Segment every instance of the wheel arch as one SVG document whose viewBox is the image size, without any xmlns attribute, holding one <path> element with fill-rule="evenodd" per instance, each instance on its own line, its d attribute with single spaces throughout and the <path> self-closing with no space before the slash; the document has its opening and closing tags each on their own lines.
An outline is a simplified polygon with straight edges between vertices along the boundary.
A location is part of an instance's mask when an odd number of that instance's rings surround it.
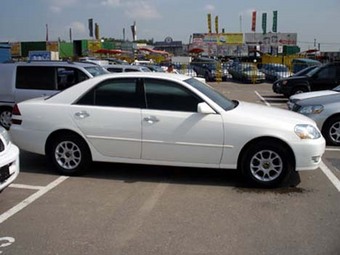
<svg viewBox="0 0 340 255">
<path fill-rule="evenodd" d="M 280 139 L 275 137 L 266 136 L 264 137 L 258 137 L 250 141 L 246 144 L 243 147 L 240 152 L 237 163 L 237 169 L 240 170 L 241 170 L 242 163 L 249 149 L 254 146 L 259 142 L 265 142 L 271 144 L 282 145 L 289 155 L 289 156 L 292 161 L 291 163 L 292 163 L 295 170 L 296 165 L 296 160 L 295 155 L 293 151 L 289 145 L 284 141 Z"/>
<path fill-rule="evenodd" d="M 71 135 L 73 135 L 77 137 L 82 140 L 87 147 L 89 154 L 90 152 L 91 159 L 92 161 L 92 155 L 91 150 L 88 144 L 84 138 L 83 136 L 76 132 L 72 130 L 66 129 L 58 129 L 60 130 L 56 130 L 49 135 L 46 141 L 45 146 L 45 154 L 47 154 L 51 143 L 54 139 L 60 136 Z"/>
<path fill-rule="evenodd" d="M 328 117 L 324 122 L 321 129 L 323 132 L 325 125 L 326 127 L 326 124 L 334 118 L 339 118 L 340 117 L 340 113 L 335 113 L 332 115 L 328 116 Z"/>
</svg>

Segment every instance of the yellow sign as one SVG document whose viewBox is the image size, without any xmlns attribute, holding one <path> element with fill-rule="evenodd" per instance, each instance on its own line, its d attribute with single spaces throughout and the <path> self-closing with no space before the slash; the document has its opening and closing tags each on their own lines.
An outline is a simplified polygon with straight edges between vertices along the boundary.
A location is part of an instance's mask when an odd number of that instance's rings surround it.
<svg viewBox="0 0 340 255">
<path fill-rule="evenodd" d="M 14 56 L 21 56 L 21 43 L 19 42 L 12 42 L 14 43 L 10 43 L 11 47 L 11 55 Z"/>
<path fill-rule="evenodd" d="M 46 42 L 46 50 L 49 51 L 55 52 L 59 52 L 59 45 L 58 41 L 48 41 L 50 42 Z"/>
<path fill-rule="evenodd" d="M 88 49 L 90 52 L 94 52 L 100 49 L 101 49 L 101 42 L 98 40 L 89 40 L 88 43 Z"/>
</svg>

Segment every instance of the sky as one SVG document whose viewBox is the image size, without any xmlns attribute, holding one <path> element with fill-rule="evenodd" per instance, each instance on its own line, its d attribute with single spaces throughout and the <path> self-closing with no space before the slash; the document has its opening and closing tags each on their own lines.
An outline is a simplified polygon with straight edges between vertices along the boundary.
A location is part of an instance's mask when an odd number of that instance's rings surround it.
<svg viewBox="0 0 340 255">
<path fill-rule="evenodd" d="M 262 13 L 267 13 L 267 31 L 271 31 L 273 11 L 278 11 L 278 33 L 297 33 L 298 46 L 303 50 L 315 48 L 314 44 L 323 51 L 340 51 L 340 0 L 205 0 L 0 0 L 0 42 L 30 41 L 44 41 L 46 37 L 46 23 L 48 28 L 48 40 L 70 40 L 69 31 L 72 30 L 72 40 L 90 39 L 88 27 L 88 19 L 92 18 L 94 23 L 98 23 L 100 30 L 100 37 L 132 40 L 131 26 L 136 21 L 137 39 L 152 39 L 156 41 L 164 41 L 165 37 L 170 37 L 175 41 L 181 41 L 188 44 L 192 33 L 208 33 L 207 14 L 211 14 L 213 21 L 217 15 L 219 20 L 219 32 L 223 27 L 226 33 L 251 33 L 251 15 L 253 11 L 257 11 L 257 19 L 256 32 L 262 33 Z M 214 31 L 214 21 L 212 29 Z"/>
</svg>

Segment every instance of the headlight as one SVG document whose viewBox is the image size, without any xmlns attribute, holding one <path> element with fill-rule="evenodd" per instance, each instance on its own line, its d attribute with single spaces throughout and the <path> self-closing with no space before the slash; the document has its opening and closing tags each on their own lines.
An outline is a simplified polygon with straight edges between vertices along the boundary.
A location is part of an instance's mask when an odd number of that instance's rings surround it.
<svg viewBox="0 0 340 255">
<path fill-rule="evenodd" d="M 4 139 L 5 143 L 8 145 L 10 143 L 10 139 L 9 134 L 5 129 L 1 129 L 0 134 Z"/>
<path fill-rule="evenodd" d="M 299 110 L 298 112 L 305 115 L 312 114 L 318 114 L 322 112 L 324 108 L 323 107 L 322 105 L 312 105 L 310 106 L 302 106 Z"/>
<path fill-rule="evenodd" d="M 321 135 L 318 129 L 315 127 L 311 125 L 305 124 L 300 124 L 295 126 L 295 130 L 294 130 L 297 136 L 301 139 L 317 139 L 321 137 Z"/>
<path fill-rule="evenodd" d="M 287 80 L 283 80 L 282 83 L 282 85 L 285 85 L 289 82 Z"/>
</svg>

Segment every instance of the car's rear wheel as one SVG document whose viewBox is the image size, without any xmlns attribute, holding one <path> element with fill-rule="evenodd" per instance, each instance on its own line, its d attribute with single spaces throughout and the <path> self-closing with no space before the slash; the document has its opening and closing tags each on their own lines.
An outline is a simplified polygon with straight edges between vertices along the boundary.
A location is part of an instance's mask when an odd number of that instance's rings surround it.
<svg viewBox="0 0 340 255">
<path fill-rule="evenodd" d="M 340 146 L 340 116 L 337 116 L 327 120 L 322 129 L 322 133 L 324 137 L 326 140 L 327 144 L 336 146 Z"/>
<path fill-rule="evenodd" d="M 66 175 L 78 175 L 86 170 L 91 161 L 91 156 L 90 151 L 87 145 L 84 140 L 80 137 L 76 135 L 72 134 L 68 134 L 64 135 L 59 135 L 52 140 L 49 145 L 47 153 L 48 157 L 59 173 Z"/>
<path fill-rule="evenodd" d="M 241 165 L 241 170 L 244 176 L 252 183 L 258 186 L 265 187 L 273 187 L 277 186 L 289 177 L 289 175 L 293 170 L 294 165 L 292 161 L 292 158 L 284 146 L 274 142 L 275 141 L 267 141 L 259 142 L 255 144 L 248 148 L 244 155 Z"/>
<path fill-rule="evenodd" d="M 7 129 L 7 131 L 10 127 L 11 123 L 12 112 L 12 108 L 8 107 L 1 109 L 0 112 L 0 125 Z"/>
</svg>

